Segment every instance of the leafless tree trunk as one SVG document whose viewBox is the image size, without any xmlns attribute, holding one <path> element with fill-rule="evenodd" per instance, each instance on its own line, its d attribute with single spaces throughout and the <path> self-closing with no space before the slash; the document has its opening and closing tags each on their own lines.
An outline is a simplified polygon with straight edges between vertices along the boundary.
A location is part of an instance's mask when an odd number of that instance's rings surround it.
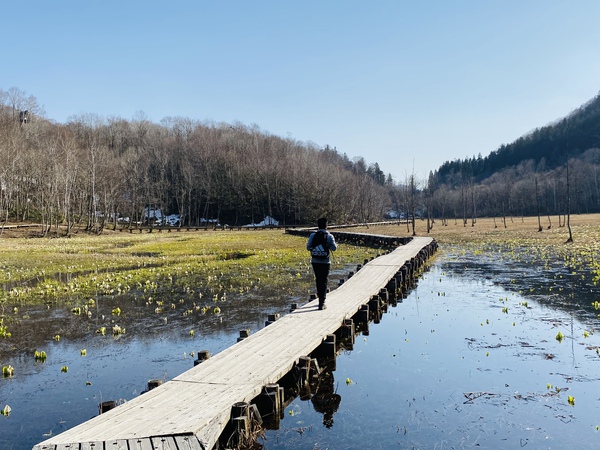
<svg viewBox="0 0 600 450">
<path fill-rule="evenodd" d="M 567 225 L 569 236 L 566 242 L 571 244 L 573 241 L 572 230 L 570 224 L 570 215 L 571 201 L 570 188 L 569 165 L 569 157 L 567 153 L 566 173 L 567 199 Z"/>
</svg>

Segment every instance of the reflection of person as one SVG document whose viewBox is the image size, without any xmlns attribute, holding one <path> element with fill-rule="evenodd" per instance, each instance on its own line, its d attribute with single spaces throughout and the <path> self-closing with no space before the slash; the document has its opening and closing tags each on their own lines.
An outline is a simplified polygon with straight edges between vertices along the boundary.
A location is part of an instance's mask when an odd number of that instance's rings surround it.
<svg viewBox="0 0 600 450">
<path fill-rule="evenodd" d="M 337 246 L 334 237 L 327 230 L 327 218 L 320 218 L 318 221 L 318 230 L 310 235 L 307 242 L 307 248 L 311 253 L 311 261 L 315 276 L 316 285 L 319 302 L 319 310 L 326 309 L 325 303 L 328 279 L 331 261 L 330 256 L 331 252 L 336 250 Z"/>
<path fill-rule="evenodd" d="M 334 422 L 333 417 L 335 412 L 337 412 L 341 402 L 341 396 L 335 392 L 333 371 L 326 367 L 319 378 L 319 385 L 315 394 L 311 398 L 315 411 L 323 414 L 323 423 L 325 427 L 330 428 L 332 427 Z"/>
</svg>

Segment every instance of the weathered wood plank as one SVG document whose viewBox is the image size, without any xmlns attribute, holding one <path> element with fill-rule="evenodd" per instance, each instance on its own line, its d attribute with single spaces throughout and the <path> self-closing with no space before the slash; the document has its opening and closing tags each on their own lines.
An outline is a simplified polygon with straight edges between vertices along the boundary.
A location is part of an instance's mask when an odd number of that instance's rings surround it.
<svg viewBox="0 0 600 450">
<path fill-rule="evenodd" d="M 431 242 L 431 238 L 416 238 L 408 244 L 367 263 L 350 279 L 327 295 L 327 310 L 317 311 L 317 300 L 310 302 L 166 383 L 110 411 L 49 439 L 35 447 L 35 450 L 59 450 L 53 445 L 63 445 L 60 449 L 83 450 L 78 447 L 69 447 L 63 443 L 105 442 L 105 450 L 171 450 L 189 444 L 189 450 L 211 449 L 229 420 L 232 404 L 242 401 L 249 402 L 260 393 L 264 385 L 276 382 L 291 369 L 300 357 L 308 355 L 319 346 L 326 335 L 334 333 L 345 319 L 351 317 L 374 295 L 379 293 L 405 262 L 417 255 L 420 250 Z"/>
<path fill-rule="evenodd" d="M 150 438 L 145 438 L 141 439 L 136 439 L 128 440 L 129 450 L 153 450 L 152 442 L 151 442 Z M 108 447 L 104 450 L 110 450 Z"/>
<path fill-rule="evenodd" d="M 148 438 L 144 438 L 142 439 L 131 439 L 126 442 L 129 447 L 124 447 L 130 450 L 154 450 L 154 447 L 152 445 L 152 441 Z M 110 447 L 106 446 L 105 450 L 112 450 Z"/>
<path fill-rule="evenodd" d="M 55 446 L 56 450 L 79 450 L 80 446 L 78 443 L 73 443 L 75 444 L 69 443 L 61 443 Z"/>
<path fill-rule="evenodd" d="M 113 440 L 106 440 L 104 450 L 130 450 L 127 440 L 123 439 L 117 439 Z"/>
<path fill-rule="evenodd" d="M 203 450 L 203 447 L 195 436 L 175 436 L 175 441 L 177 444 L 179 450 Z"/>
<path fill-rule="evenodd" d="M 151 439 L 152 444 L 154 450 L 178 450 L 174 437 L 170 436 L 166 436 L 162 437 L 156 437 Z"/>
<path fill-rule="evenodd" d="M 45 445 L 39 444 L 35 446 L 34 445 L 33 450 L 54 450 L 56 449 L 56 445 L 55 444 L 51 444 Z"/>
</svg>

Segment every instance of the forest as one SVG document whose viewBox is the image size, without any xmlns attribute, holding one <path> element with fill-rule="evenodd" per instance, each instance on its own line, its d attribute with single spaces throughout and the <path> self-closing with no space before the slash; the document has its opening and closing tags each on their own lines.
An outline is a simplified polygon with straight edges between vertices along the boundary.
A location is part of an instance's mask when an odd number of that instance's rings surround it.
<svg viewBox="0 0 600 450">
<path fill-rule="evenodd" d="M 178 226 L 197 226 L 206 223 L 241 225 L 260 222 L 265 216 L 273 217 L 282 225 L 313 224 L 318 217 L 325 215 L 334 223 L 368 222 L 381 218 L 390 206 L 390 191 L 395 189 L 390 176 L 383 173 L 377 163 L 368 165 L 362 157 L 353 160 L 331 148 L 271 135 L 255 125 L 204 123 L 183 117 L 165 117 L 159 124 L 150 122 L 143 113 L 137 113 L 131 121 L 116 116 L 105 118 L 92 114 L 80 114 L 69 119 L 66 124 L 59 124 L 45 118 L 36 98 L 17 88 L 0 91 L 0 214 L 4 223 L 26 221 L 45 224 L 48 229 L 66 228 L 67 235 L 75 228 L 99 233 L 108 225 L 126 225 L 131 227 L 148 222 L 149 211 L 161 210 L 165 214 L 176 214 L 180 219 Z"/>
<path fill-rule="evenodd" d="M 414 220 L 419 217 L 443 225 L 450 219 L 475 222 L 477 217 L 495 217 L 506 226 L 507 216 L 545 216 L 552 227 L 551 216 L 600 212 L 600 95 L 563 117 L 491 152 L 487 155 L 446 162 L 422 181 L 412 174 L 399 181 L 384 173 L 376 162 L 369 164 L 361 157 L 350 159 L 334 147 L 275 136 L 254 125 L 203 122 L 185 117 L 166 117 L 154 124 L 140 111 L 130 120 L 86 113 L 73 116 L 63 125 L 46 118 L 36 98 L 16 87 L 0 92 L 0 223 L 31 222 L 47 225 L 44 229 L 71 233 L 75 228 L 99 233 L 107 226 L 136 227 L 140 225 L 159 225 L 148 212 L 158 210 L 178 217 L 177 226 L 199 226 L 210 223 L 237 226 L 261 222 L 267 216 L 286 226 L 314 224 L 319 216 L 327 216 L 335 224 L 363 223 L 402 217 Z M 409 159 L 414 156 L 399 149 L 397 157 Z"/>
<path fill-rule="evenodd" d="M 422 200 L 427 206 L 432 217 L 462 219 L 466 224 L 468 220 L 475 221 L 477 217 L 499 217 L 505 221 L 507 216 L 547 216 L 551 226 L 551 215 L 594 213 L 600 212 L 600 94 L 563 118 L 543 127 L 534 130 L 510 144 L 502 146 L 485 157 L 479 156 L 444 163 L 440 168 L 431 173 L 423 190 Z"/>
</svg>

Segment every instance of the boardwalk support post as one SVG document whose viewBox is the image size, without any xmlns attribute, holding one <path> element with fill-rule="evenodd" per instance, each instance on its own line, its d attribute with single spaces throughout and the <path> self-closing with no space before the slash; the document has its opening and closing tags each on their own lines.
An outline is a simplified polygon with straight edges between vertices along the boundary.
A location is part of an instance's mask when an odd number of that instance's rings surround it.
<svg viewBox="0 0 600 450">
<path fill-rule="evenodd" d="M 107 401 L 101 402 L 98 406 L 99 410 L 99 414 L 102 414 L 116 407 L 116 402 L 113 400 L 109 400 L 111 401 Z"/>
<path fill-rule="evenodd" d="M 229 449 L 230 446 L 237 448 L 251 443 L 253 439 L 253 431 L 257 425 L 262 425 L 262 419 L 255 405 L 244 402 L 237 402 L 232 407 L 229 433 L 227 433 L 228 437 L 226 445 Z"/>
<path fill-rule="evenodd" d="M 409 263 L 405 263 L 401 268 L 402 280 L 402 293 L 403 297 L 404 295 L 408 289 L 410 281 L 410 265 Z"/>
<path fill-rule="evenodd" d="M 265 321 L 265 326 L 267 326 L 273 323 L 277 320 L 279 319 L 280 315 L 279 313 L 274 313 L 276 314 L 270 314 L 268 315 L 268 319 L 269 320 Z"/>
<path fill-rule="evenodd" d="M 388 281 L 388 283 L 385 289 L 386 289 L 388 296 L 388 301 L 397 299 L 397 285 L 398 287 L 396 276 L 392 278 Z"/>
<path fill-rule="evenodd" d="M 401 302 L 403 298 L 404 282 L 404 275 L 401 269 L 395 274 L 396 286 L 396 299 L 400 301 Z"/>
<path fill-rule="evenodd" d="M 246 329 L 243 329 L 239 331 L 239 337 L 237 338 L 237 342 L 239 342 L 248 337 L 249 337 L 250 333 L 250 330 Z"/>
<path fill-rule="evenodd" d="M 153 389 L 158 387 L 158 386 L 162 385 L 162 380 L 158 379 L 152 379 L 148 381 L 147 386 L 147 390 L 149 391 Z"/>
<path fill-rule="evenodd" d="M 381 299 L 379 295 L 376 295 L 372 296 L 368 303 L 369 310 L 370 314 L 370 318 L 371 318 L 375 319 L 376 323 L 380 320 L 382 314 L 381 307 L 381 303 L 382 303 Z"/>
<path fill-rule="evenodd" d="M 248 407 L 248 403 L 242 402 L 238 402 L 233 405 L 231 418 L 233 425 L 233 432 L 229 443 L 236 447 L 241 444 L 245 443 L 250 433 L 250 429 Z"/>
<path fill-rule="evenodd" d="M 197 358 L 194 362 L 194 366 L 195 366 L 210 358 L 210 352 L 207 350 L 202 350 L 198 352 L 197 357 Z"/>
<path fill-rule="evenodd" d="M 341 346 L 348 350 L 352 350 L 355 340 L 355 327 L 353 319 L 344 319 L 343 324 L 337 332 L 338 340 Z"/>
<path fill-rule="evenodd" d="M 278 429 L 279 425 L 279 421 L 283 418 L 284 388 L 279 386 L 277 383 L 273 383 L 264 386 L 261 394 L 256 399 L 255 403 L 261 416 L 269 418 L 269 423 L 264 425 L 268 429 Z"/>
<path fill-rule="evenodd" d="M 323 342 L 313 351 L 313 356 L 319 359 L 334 359 L 336 355 L 336 338 L 335 334 L 330 334 L 325 337 Z"/>
<path fill-rule="evenodd" d="M 356 327 L 359 331 L 363 331 L 368 328 L 369 316 L 369 306 L 370 305 L 366 304 L 361 306 L 361 308 L 356 312 L 352 318 L 356 325 Z"/>
<path fill-rule="evenodd" d="M 298 381 L 301 388 L 305 386 L 310 383 L 311 379 L 318 376 L 320 372 L 320 369 L 317 360 L 308 356 L 300 357 L 297 365 L 299 373 L 299 379 Z"/>
</svg>

